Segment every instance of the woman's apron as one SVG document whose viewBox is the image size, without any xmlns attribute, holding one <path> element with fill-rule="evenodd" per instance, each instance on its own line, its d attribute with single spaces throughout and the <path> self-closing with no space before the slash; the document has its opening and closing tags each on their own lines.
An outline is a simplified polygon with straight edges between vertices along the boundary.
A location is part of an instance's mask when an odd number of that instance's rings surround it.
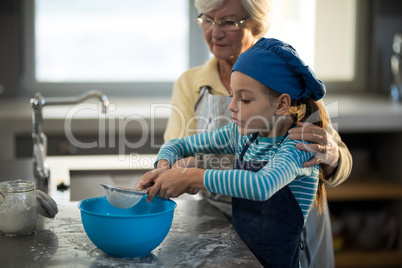
<svg viewBox="0 0 402 268">
<path fill-rule="evenodd" d="M 210 94 L 210 87 L 205 86 L 200 89 L 200 95 L 195 105 L 194 111 L 196 122 L 197 132 L 200 133 L 208 132 L 223 127 L 232 121 L 231 117 L 231 113 L 228 108 L 231 101 L 230 96 L 216 95 Z M 206 154 L 202 155 L 197 155 L 197 158 L 201 158 L 202 162 L 202 167 L 206 169 L 233 169 L 234 155 L 224 154 Z M 224 214 L 230 218 L 232 213 L 231 198 L 232 197 L 220 194 L 212 193 L 208 191 L 200 191 L 201 195 L 210 203 L 219 208 Z"/>
<path fill-rule="evenodd" d="M 264 267 L 299 267 L 299 254 L 301 243 L 300 239 L 304 223 L 303 215 L 300 207 L 288 186 L 285 186 L 266 201 L 255 201 L 239 198 L 232 197 L 233 214 L 232 223 L 236 231 Z M 247 161 L 243 160 L 244 155 L 254 140 L 258 138 L 258 133 L 255 133 L 244 148 L 239 158 L 234 161 L 234 168 L 257 172 L 266 165 L 269 161 Z"/>
</svg>

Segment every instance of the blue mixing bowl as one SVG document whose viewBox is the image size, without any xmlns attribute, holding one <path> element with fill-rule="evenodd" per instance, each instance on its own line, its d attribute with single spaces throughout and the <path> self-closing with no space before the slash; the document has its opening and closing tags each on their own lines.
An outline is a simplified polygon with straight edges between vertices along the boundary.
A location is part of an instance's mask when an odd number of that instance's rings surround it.
<svg viewBox="0 0 402 268">
<path fill-rule="evenodd" d="M 81 212 L 81 217 L 84 228 L 91 241 L 101 250 L 111 256 L 116 257 L 139 257 L 147 255 L 163 241 L 169 232 L 172 223 L 174 211 L 177 205 L 173 200 L 166 200 L 156 197 L 149 203 L 146 202 L 146 196 L 144 196 L 138 204 L 128 209 L 120 209 L 113 206 L 107 201 L 106 196 L 100 196 L 83 200 L 77 205 Z"/>
</svg>

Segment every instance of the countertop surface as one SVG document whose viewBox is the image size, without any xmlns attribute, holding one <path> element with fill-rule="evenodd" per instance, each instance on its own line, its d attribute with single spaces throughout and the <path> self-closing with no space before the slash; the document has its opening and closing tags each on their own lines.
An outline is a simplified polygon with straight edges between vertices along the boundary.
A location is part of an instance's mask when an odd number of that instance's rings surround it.
<svg viewBox="0 0 402 268">
<path fill-rule="evenodd" d="M 229 220 L 216 208 L 204 200 L 196 199 L 186 200 L 180 199 L 173 199 L 177 204 L 171 229 L 165 240 L 146 257 L 127 259 L 112 258 L 98 249 L 88 238 L 82 225 L 78 203 L 70 200 L 69 190 L 61 192 L 55 189 L 55 185 L 61 181 L 67 183 L 70 175 L 68 171 L 77 170 L 128 169 L 133 162 L 128 158 L 121 159 L 122 156 L 94 156 L 73 157 L 49 157 L 48 162 L 51 169 L 51 178 L 49 193 L 58 204 L 59 212 L 53 220 L 39 216 L 38 226 L 34 234 L 20 237 L 10 237 L 0 236 L 0 267 L 135 267 L 260 267 L 260 264 L 234 230 Z M 0 161 L 0 181 L 15 179 L 32 179 L 32 159 L 23 159 L 14 161 Z M 149 154 L 150 158 L 155 157 Z"/>
<path fill-rule="evenodd" d="M 261 267 L 258 261 L 236 233 L 231 224 L 221 212 L 204 200 L 199 201 L 193 200 L 175 200 L 178 205 L 175 211 L 172 226 L 169 233 L 163 242 L 147 256 L 139 258 L 113 258 L 99 250 L 88 238 L 83 228 L 77 202 L 65 202 L 59 204 L 59 212 L 53 220 L 40 216 L 37 229 L 33 235 L 17 237 L 10 237 L 0 236 L 0 253 L 1 267 Z"/>
</svg>

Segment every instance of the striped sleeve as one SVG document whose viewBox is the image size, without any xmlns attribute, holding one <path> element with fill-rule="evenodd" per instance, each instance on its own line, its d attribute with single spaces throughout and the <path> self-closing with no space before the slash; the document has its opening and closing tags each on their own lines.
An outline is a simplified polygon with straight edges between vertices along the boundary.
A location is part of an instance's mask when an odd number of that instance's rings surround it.
<svg viewBox="0 0 402 268">
<path fill-rule="evenodd" d="M 299 191 L 299 198 L 309 200 L 306 202 L 307 214 L 314 199 L 317 187 L 318 166 L 307 168 L 303 168 L 302 163 L 312 158 L 312 153 L 298 150 L 295 148 L 295 144 L 301 141 L 294 141 L 286 140 L 275 155 L 266 166 L 257 172 L 242 170 L 207 170 L 204 175 L 204 184 L 209 191 L 213 192 L 256 201 L 263 201 L 268 199 L 274 194 L 282 188 L 297 179 L 298 189 L 292 189 Z M 300 189 L 300 184 L 307 189 Z"/>
<path fill-rule="evenodd" d="M 155 163 L 155 167 L 160 159 L 166 159 L 172 166 L 177 161 L 183 158 L 201 153 L 212 154 L 235 154 L 236 144 L 237 144 L 236 140 L 239 136 L 235 123 L 231 123 L 223 127 L 213 131 L 171 140 L 165 143 L 161 148 Z"/>
</svg>

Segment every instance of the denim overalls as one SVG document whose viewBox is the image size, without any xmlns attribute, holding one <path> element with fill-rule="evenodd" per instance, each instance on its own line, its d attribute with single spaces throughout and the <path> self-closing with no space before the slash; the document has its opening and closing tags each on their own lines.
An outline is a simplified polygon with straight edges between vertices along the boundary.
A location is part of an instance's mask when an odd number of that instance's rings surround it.
<svg viewBox="0 0 402 268">
<path fill-rule="evenodd" d="M 300 207 L 287 185 L 265 201 L 255 201 L 239 198 L 232 198 L 233 212 L 232 224 L 239 235 L 262 264 L 266 267 L 299 267 L 299 252 L 301 243 L 300 238 L 304 223 L 303 215 Z M 266 165 L 269 161 L 244 161 L 243 158 L 250 145 L 257 139 L 259 133 L 255 133 L 244 148 L 239 157 L 234 163 L 234 168 L 239 169 L 250 170 L 256 172 Z"/>
</svg>

